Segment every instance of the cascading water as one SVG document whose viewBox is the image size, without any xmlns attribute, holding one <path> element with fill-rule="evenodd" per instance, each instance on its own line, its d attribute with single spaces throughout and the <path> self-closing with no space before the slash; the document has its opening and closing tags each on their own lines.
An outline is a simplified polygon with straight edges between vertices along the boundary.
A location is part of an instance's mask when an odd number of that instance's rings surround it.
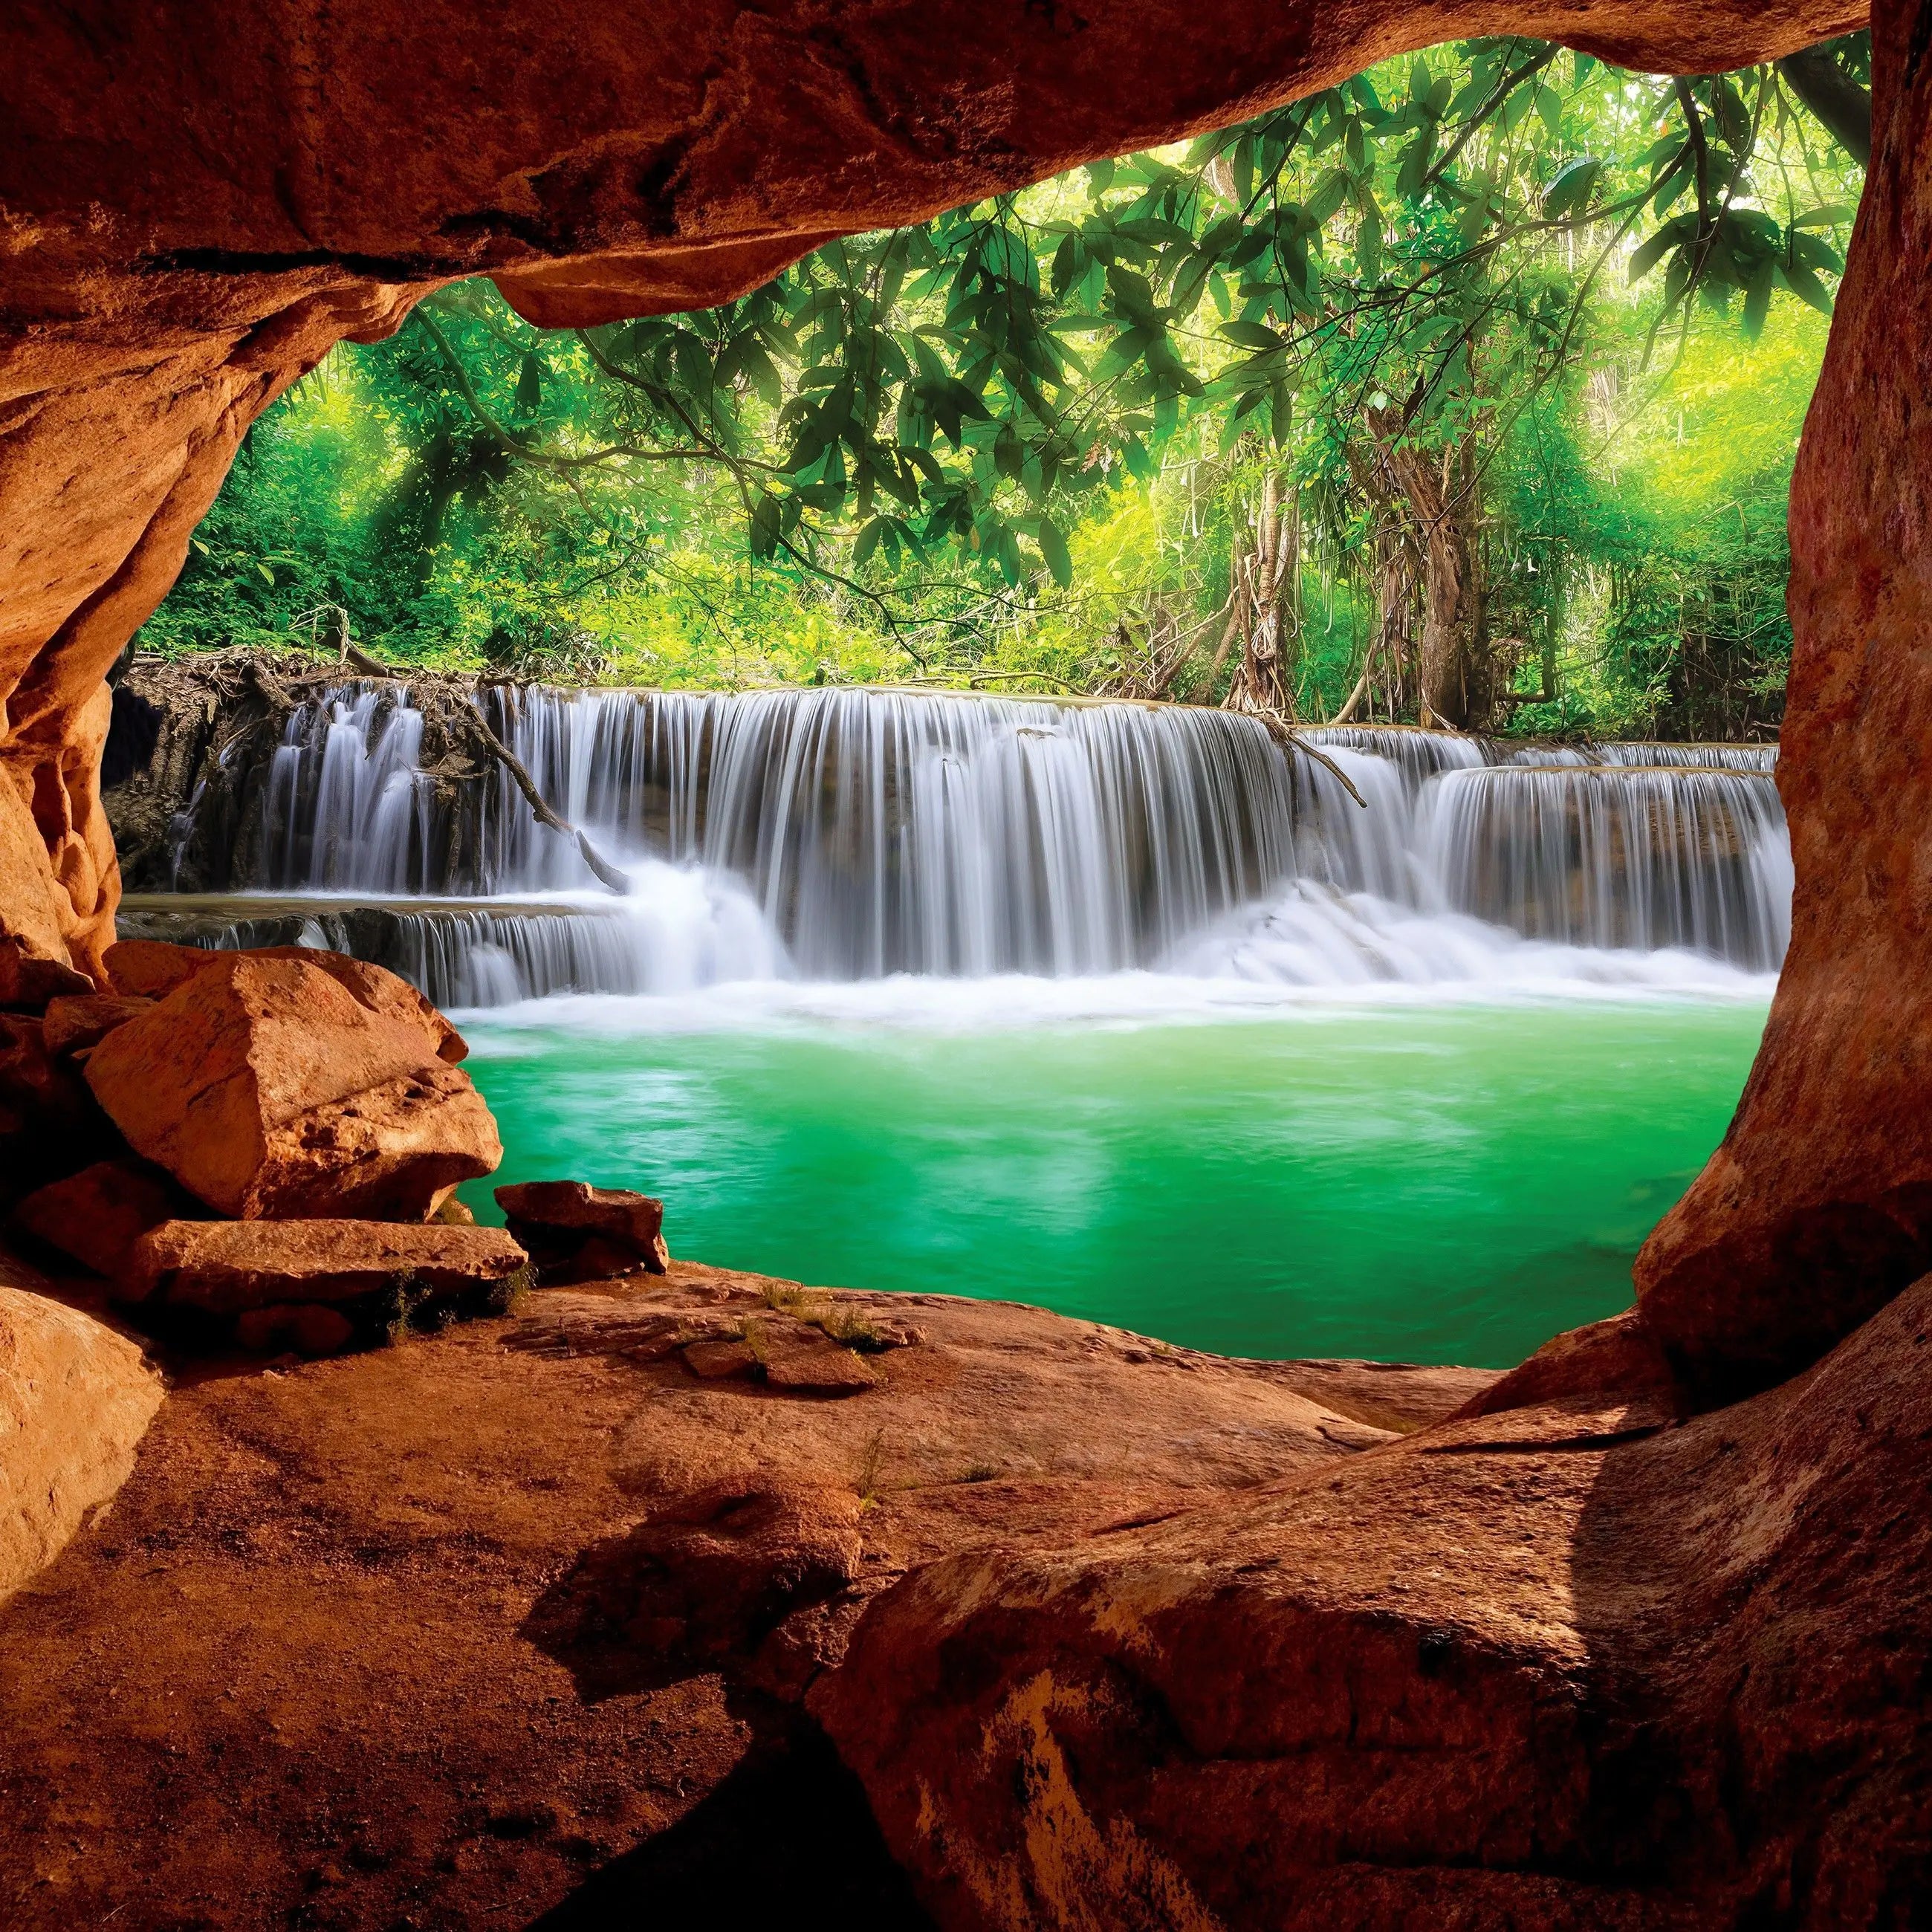
<svg viewBox="0 0 1932 1932">
<path fill-rule="evenodd" d="M 627 898 L 598 892 L 572 843 L 538 824 L 506 772 L 452 777 L 422 764 L 424 720 L 401 686 L 344 685 L 298 709 L 247 796 L 252 827 L 230 855 L 228 884 L 279 901 L 130 904 L 128 930 L 182 931 L 207 944 L 302 938 L 380 958 L 448 1005 L 492 1004 L 564 991 L 676 993 L 727 981 L 866 982 L 895 974 L 975 979 L 1015 973 L 1066 980 L 1147 970 L 1304 986 L 1534 978 L 1538 974 L 1641 982 L 1688 952 L 1754 974 L 1776 967 L 1789 929 L 1790 863 L 1767 747 L 1610 746 L 1525 753 L 1465 736 L 1381 725 L 1316 728 L 1304 734 L 1323 758 L 1284 752 L 1258 720 L 1191 707 L 844 691 L 711 694 L 490 687 L 479 697 L 549 802 L 632 874 Z"/>
<path fill-rule="evenodd" d="M 1421 839 L 1427 865 L 1450 907 L 1528 935 L 1586 947 L 1647 951 L 1679 947 L 1708 953 L 1756 970 L 1774 970 L 1788 943 L 1792 878 L 1781 808 L 1773 784 L 1759 772 L 1676 766 L 1538 767 L 1514 765 L 1452 773 L 1429 789 L 1421 814 Z"/>
</svg>

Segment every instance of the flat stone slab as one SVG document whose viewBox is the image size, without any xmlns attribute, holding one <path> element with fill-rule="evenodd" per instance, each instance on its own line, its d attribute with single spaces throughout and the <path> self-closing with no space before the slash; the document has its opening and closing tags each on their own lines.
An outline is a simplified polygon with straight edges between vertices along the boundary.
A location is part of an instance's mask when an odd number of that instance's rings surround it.
<svg viewBox="0 0 1932 1932">
<path fill-rule="evenodd" d="M 506 1281 L 526 1266 L 524 1250 L 504 1230 L 439 1224 L 412 1225 L 333 1219 L 280 1221 L 165 1222 L 140 1238 L 130 1251 L 122 1280 L 130 1296 L 227 1314 L 284 1303 L 345 1301 L 377 1293 L 406 1278 L 431 1291 L 448 1291 Z"/>
</svg>

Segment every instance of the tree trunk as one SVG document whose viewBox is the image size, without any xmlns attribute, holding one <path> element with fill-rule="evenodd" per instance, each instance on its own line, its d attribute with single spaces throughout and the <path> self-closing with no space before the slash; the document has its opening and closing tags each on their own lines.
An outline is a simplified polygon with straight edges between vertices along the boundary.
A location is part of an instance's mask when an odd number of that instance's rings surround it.
<svg viewBox="0 0 1932 1932">
<path fill-rule="evenodd" d="M 1264 475 L 1251 554 L 1236 560 L 1237 580 L 1233 595 L 1244 620 L 1244 655 L 1227 702 L 1228 707 L 1295 716 L 1291 666 L 1299 643 L 1299 506 L 1285 502 L 1280 472 L 1270 468 Z"/>
<path fill-rule="evenodd" d="M 1437 454 L 1397 445 L 1388 450 L 1391 466 L 1424 534 L 1424 625 L 1420 656 L 1418 705 L 1420 722 L 1465 729 L 1486 722 L 1490 702 L 1482 658 L 1484 605 L 1475 546 L 1476 494 L 1471 444 L 1467 440 Z"/>
</svg>

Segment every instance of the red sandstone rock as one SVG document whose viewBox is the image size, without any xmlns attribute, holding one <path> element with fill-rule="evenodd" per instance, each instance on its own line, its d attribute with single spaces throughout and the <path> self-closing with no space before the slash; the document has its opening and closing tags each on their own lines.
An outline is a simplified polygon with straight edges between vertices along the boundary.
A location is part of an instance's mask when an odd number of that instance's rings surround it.
<svg viewBox="0 0 1932 1932">
<path fill-rule="evenodd" d="M 367 1010 L 422 1030 L 437 1056 L 453 1065 L 466 1058 L 467 1046 L 455 1028 L 415 987 L 385 968 L 326 950 L 296 946 L 251 949 L 248 956 L 260 959 L 288 959 L 311 965 L 331 975 Z M 160 998 L 171 994 L 206 968 L 232 956 L 162 940 L 123 940 L 107 949 L 106 968 L 118 993 Z"/>
<path fill-rule="evenodd" d="M 91 1317 L 20 1286 L 37 1280 L 10 1257 L 0 1253 L 0 1600 L 4 1600 L 46 1565 L 82 1526 L 111 1500 L 132 1469 L 136 1448 L 164 1398 L 164 1384 L 137 1346 Z"/>
<path fill-rule="evenodd" d="M 749 1378 L 758 1370 L 759 1358 L 756 1351 L 742 1339 L 722 1337 L 688 1343 L 682 1348 L 683 1360 L 695 1376 L 705 1381 Z"/>
<path fill-rule="evenodd" d="M 494 1190 L 511 1230 L 530 1251 L 536 1264 L 547 1279 L 582 1282 L 646 1271 L 662 1274 L 670 1258 L 661 1233 L 664 1210 L 662 1200 L 626 1190 L 598 1188 L 578 1181 L 518 1183 Z"/>
<path fill-rule="evenodd" d="M 860 1394 L 877 1388 L 884 1379 L 883 1373 L 848 1348 L 804 1324 L 766 1322 L 751 1328 L 766 1383 L 772 1388 L 797 1394 L 835 1396 Z"/>
<path fill-rule="evenodd" d="M 369 1011 L 404 1022 L 422 1031 L 437 1057 L 449 1064 L 458 1064 L 468 1056 L 467 1042 L 447 1018 L 410 982 L 384 968 L 328 950 L 290 946 L 257 949 L 256 957 L 295 959 L 316 965 L 333 977 Z"/>
<path fill-rule="evenodd" d="M 119 1149 L 118 1138 L 71 1062 L 57 1059 L 47 1052 L 41 1019 L 31 1016 L 0 1012 L 0 1184 L 26 1188 Z"/>
<path fill-rule="evenodd" d="M 862 1552 L 860 1498 L 851 1490 L 822 1484 L 768 1479 L 749 1484 L 718 1483 L 658 1510 L 633 1532 L 591 1550 L 532 1611 L 528 1628 L 533 1640 L 566 1660 L 592 1691 L 638 1688 L 673 1664 L 703 1664 L 748 1657 L 788 1618 L 838 1595 L 858 1578 Z"/>
<path fill-rule="evenodd" d="M 75 1054 L 91 1048 L 116 1028 L 150 1010 L 156 1002 L 148 997 L 92 994 L 57 998 L 49 1003 L 43 1019 L 43 1035 L 49 1053 L 57 1056 Z"/>
<path fill-rule="evenodd" d="M 104 965 L 110 984 L 118 996 L 164 999 L 206 967 L 217 962 L 221 956 L 207 949 L 154 940 L 120 940 L 105 950 Z"/>
<path fill-rule="evenodd" d="M 86 1082 L 133 1146 L 220 1212 L 253 1219 L 352 1214 L 420 1221 L 450 1184 L 492 1171 L 502 1154 L 490 1112 L 465 1076 L 429 1052 L 422 1028 L 368 1010 L 326 971 L 304 960 L 231 954 L 196 974 L 147 1014 L 118 1028 L 93 1050 Z"/>
<path fill-rule="evenodd" d="M 1932 1510 L 1924 1507 L 1932 1400 L 1932 1278 L 1928 1276 L 1803 1377 L 1751 1401 L 1673 1426 L 1631 1426 L 1646 1400 L 1534 1407 L 1447 1424 L 1144 1528 L 1015 1555 L 992 1548 L 930 1564 L 873 1600 L 837 1669 L 818 1679 L 808 1702 L 862 1780 L 887 1840 L 948 1932 L 1127 1924 L 1354 1932 L 1400 1926 L 1532 1926 L 1557 1932 L 1744 1925 L 1771 1896 L 1794 1927 L 1876 1927 L 1924 1886 L 1932 1717 L 1917 1688 L 1932 1663 Z"/>
<path fill-rule="evenodd" d="M 141 1237 L 128 1252 L 122 1279 L 130 1297 L 228 1313 L 292 1302 L 341 1302 L 382 1292 L 406 1276 L 424 1289 L 446 1293 L 506 1282 L 527 1264 L 523 1251 L 503 1230 L 394 1224 L 335 1218 L 264 1222 L 167 1222 Z"/>
<path fill-rule="evenodd" d="M 14 1210 L 16 1226 L 105 1278 L 117 1279 L 128 1250 L 139 1238 L 181 1211 L 176 1193 L 163 1173 L 136 1162 L 100 1162 L 30 1193 Z"/>
<path fill-rule="evenodd" d="M 1121 1335 L 1028 1308 L 941 1297 L 829 1294 L 834 1306 L 926 1330 L 926 1345 L 889 1358 L 890 1382 L 860 1402 L 798 1401 L 752 1382 L 699 1382 L 674 1354 L 634 1355 L 645 1330 L 765 1315 L 793 1286 L 674 1261 L 669 1275 L 530 1296 L 517 1322 L 475 1324 L 284 1372 L 191 1376 L 169 1399 L 110 1516 L 0 1617 L 0 1752 L 13 1787 L 32 1795 L 82 1790 L 92 1824 L 76 1833 L 65 1804 L 28 1798 L 0 1831 L 0 1889 L 24 1932 L 178 1918 L 181 1900 L 238 1929 L 325 1915 L 344 1928 L 484 1925 L 512 1898 L 524 1924 L 551 1914 L 702 1925 L 736 1912 L 740 1869 L 780 1894 L 756 1922 L 778 1926 L 844 1898 L 854 1871 L 891 1878 L 857 1793 L 820 1810 L 849 1781 L 829 1756 L 765 1771 L 784 1724 L 723 1689 L 721 1668 L 786 1690 L 837 1660 L 844 1622 L 881 1586 L 950 1551 L 1118 1544 L 1126 1528 L 1309 1468 L 1327 1480 L 1358 1459 L 1324 1431 L 1337 1418 L 1256 1366 L 1150 1346 L 1130 1360 Z M 558 1618 L 578 1648 L 552 1655 L 533 1641 L 531 1610 L 590 1556 L 720 1483 L 748 1495 L 794 1484 L 864 1498 L 858 1580 L 817 1603 L 800 1601 L 742 1657 L 680 1663 Z M 553 1837 L 494 1838 L 483 1821 L 550 1808 L 562 1821 Z M 836 1923 L 883 1932 L 923 1922 L 860 1895 Z M 560 1662 L 592 1684 L 646 1678 L 634 1695 L 573 1696 Z M 657 1551 L 665 1568 L 734 1528 L 721 1521 Z M 542 1334 L 558 1346 L 523 1350 L 506 1340 Z M 678 1618 L 698 1592 L 667 1596 Z M 706 1850 L 685 1882 L 693 1835 Z M 1409 1377 L 1383 1377 L 1392 1404 Z"/>
<path fill-rule="evenodd" d="M 1516 1368 L 1472 1398 L 1450 1419 L 1460 1420 L 1581 1396 L 1654 1395 L 1662 1398 L 1678 1393 L 1677 1378 L 1657 1338 L 1638 1310 L 1632 1310 L 1556 1336 Z"/>
<path fill-rule="evenodd" d="M 91 982 L 70 962 L 61 914 L 66 903 L 51 870 L 50 854 L 27 805 L 0 767 L 0 1006 L 39 1007 L 55 995 L 91 991 Z"/>
</svg>

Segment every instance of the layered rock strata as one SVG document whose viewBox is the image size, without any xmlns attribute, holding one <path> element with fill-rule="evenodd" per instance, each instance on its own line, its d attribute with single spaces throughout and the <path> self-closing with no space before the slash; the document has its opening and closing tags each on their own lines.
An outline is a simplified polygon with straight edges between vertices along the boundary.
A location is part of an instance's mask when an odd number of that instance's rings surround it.
<svg viewBox="0 0 1932 1932">
<path fill-rule="evenodd" d="M 227 1314 L 293 1302 L 338 1303 L 378 1295 L 392 1285 L 405 1281 L 428 1295 L 455 1295 L 470 1289 L 490 1290 L 524 1274 L 528 1258 L 521 1247 L 501 1228 L 398 1225 L 344 1218 L 272 1221 L 166 1221 L 140 1236 L 124 1255 L 119 1282 L 128 1297 Z"/>
</svg>

